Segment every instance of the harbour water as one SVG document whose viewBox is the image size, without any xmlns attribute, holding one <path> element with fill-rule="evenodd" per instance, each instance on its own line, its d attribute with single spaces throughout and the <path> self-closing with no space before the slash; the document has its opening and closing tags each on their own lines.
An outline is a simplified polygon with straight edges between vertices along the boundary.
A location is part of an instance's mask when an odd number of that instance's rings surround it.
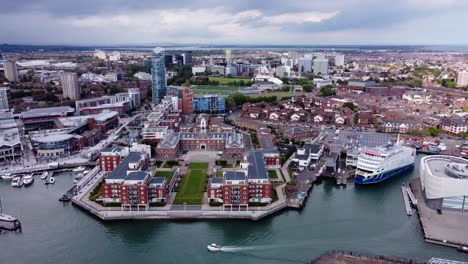
<svg viewBox="0 0 468 264">
<path fill-rule="evenodd" d="M 360 186 L 350 182 L 346 188 L 336 187 L 334 183 L 325 181 L 314 187 L 304 209 L 300 211 L 288 210 L 258 222 L 246 221 L 136 221 L 102 222 L 76 207 L 58 202 L 58 198 L 72 184 L 73 176 L 69 173 L 58 174 L 55 185 L 45 186 L 38 177 L 31 187 L 18 189 L 10 187 L 9 183 L 0 181 L 0 192 L 5 212 L 20 218 L 23 226 L 23 233 L 4 232 L 0 234 L 0 263 L 179 263 L 304 263 L 328 250 L 339 249 L 374 255 L 402 256 L 424 260 L 434 257 L 468 261 L 468 255 L 458 252 L 454 249 L 435 245 L 424 242 L 421 227 L 416 214 L 411 217 L 406 215 L 399 185 L 418 175 L 418 164 L 414 171 L 378 185 Z M 211 253 L 205 247 L 211 243 L 228 246 L 226 252 Z"/>
</svg>

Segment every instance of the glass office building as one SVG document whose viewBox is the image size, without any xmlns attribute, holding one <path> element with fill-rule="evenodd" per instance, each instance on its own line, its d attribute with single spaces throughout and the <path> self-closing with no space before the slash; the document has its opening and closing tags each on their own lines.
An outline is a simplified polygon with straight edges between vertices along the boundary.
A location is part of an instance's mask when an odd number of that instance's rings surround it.
<svg viewBox="0 0 468 264">
<path fill-rule="evenodd" d="M 165 54 L 164 49 L 158 47 L 153 50 L 152 57 L 152 103 L 155 105 L 159 104 L 166 94 L 167 90 L 166 85 L 167 85 L 166 80 L 166 70 L 164 62 Z"/>
</svg>

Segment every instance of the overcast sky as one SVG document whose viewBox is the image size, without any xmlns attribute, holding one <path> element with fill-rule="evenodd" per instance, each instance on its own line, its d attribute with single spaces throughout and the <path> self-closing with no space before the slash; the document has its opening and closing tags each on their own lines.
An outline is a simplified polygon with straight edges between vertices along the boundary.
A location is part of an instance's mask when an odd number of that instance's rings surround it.
<svg viewBox="0 0 468 264">
<path fill-rule="evenodd" d="M 213 44 L 294 44 L 300 45 L 355 44 L 468 44 L 468 0 L 264 0 L 163 0 L 0 0 L 0 43 L 21 44 L 111 45 L 168 43 L 185 44 L 190 43 Z"/>
</svg>

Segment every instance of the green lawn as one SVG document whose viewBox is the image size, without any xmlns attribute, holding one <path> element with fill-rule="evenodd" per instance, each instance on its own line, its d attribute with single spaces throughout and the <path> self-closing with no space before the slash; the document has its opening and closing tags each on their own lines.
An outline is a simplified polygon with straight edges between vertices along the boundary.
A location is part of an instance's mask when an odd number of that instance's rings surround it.
<svg viewBox="0 0 468 264">
<path fill-rule="evenodd" d="M 278 177 L 276 170 L 268 170 L 268 174 L 269 178 L 273 179 L 277 179 Z"/>
<path fill-rule="evenodd" d="M 218 77 L 209 77 L 209 80 L 212 81 L 217 81 L 221 84 L 226 84 L 234 82 L 237 82 L 242 80 L 245 81 L 251 81 L 251 78 L 236 78 Z"/>
<path fill-rule="evenodd" d="M 190 163 L 189 165 L 189 169 L 200 170 L 207 170 L 209 165 L 208 163 Z"/>
<path fill-rule="evenodd" d="M 208 163 L 191 163 L 189 166 L 188 174 L 182 179 L 180 191 L 177 194 L 175 199 L 174 204 L 202 204 L 204 190 L 207 176 Z"/>
<path fill-rule="evenodd" d="M 164 177 L 168 180 L 166 181 L 170 181 L 174 173 L 173 171 L 157 171 L 154 176 L 155 177 Z"/>
<path fill-rule="evenodd" d="M 223 177 L 223 171 L 219 170 L 219 172 L 218 170 L 216 176 L 219 177 Z"/>
<path fill-rule="evenodd" d="M 280 100 L 284 97 L 299 96 L 307 94 L 303 92 L 294 92 L 296 93 L 290 92 L 272 92 L 274 93 L 270 93 L 252 94 L 246 94 L 246 96 L 253 97 L 262 97 L 273 96 L 277 96 L 277 99 Z"/>
</svg>

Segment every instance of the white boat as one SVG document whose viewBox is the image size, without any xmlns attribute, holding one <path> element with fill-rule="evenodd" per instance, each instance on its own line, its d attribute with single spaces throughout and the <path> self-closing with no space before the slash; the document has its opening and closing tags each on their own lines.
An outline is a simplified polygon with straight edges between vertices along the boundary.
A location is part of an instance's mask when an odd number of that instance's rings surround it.
<svg viewBox="0 0 468 264">
<path fill-rule="evenodd" d="M 34 178 L 32 174 L 29 174 L 23 177 L 23 182 L 25 186 L 29 186 L 30 185 L 34 182 Z"/>
<path fill-rule="evenodd" d="M 87 170 L 84 170 L 83 174 L 85 175 L 91 171 L 89 169 L 85 169 Z"/>
<path fill-rule="evenodd" d="M 77 184 L 79 180 L 75 179 L 73 180 L 73 184 Z"/>
<path fill-rule="evenodd" d="M 75 180 L 79 180 L 84 176 L 83 173 L 81 173 L 79 174 L 73 178 L 77 179 Z"/>
<path fill-rule="evenodd" d="M 18 176 L 18 177 L 13 178 L 12 183 L 11 181 L 11 186 L 14 187 L 21 187 L 23 186 L 23 182 L 21 178 L 21 177 Z"/>
<path fill-rule="evenodd" d="M 1 177 L 3 181 L 4 180 L 11 180 L 15 177 L 11 174 L 9 173 L 3 173 Z"/>
<path fill-rule="evenodd" d="M 40 179 L 46 179 L 48 176 L 48 172 L 46 171 L 42 173 L 40 177 Z"/>
<path fill-rule="evenodd" d="M 222 251 L 222 246 L 220 246 L 214 243 L 213 243 L 209 245 L 208 244 L 207 249 L 210 251 L 214 252 L 218 251 Z"/>
<path fill-rule="evenodd" d="M 80 173 L 86 170 L 86 168 L 82 166 L 80 166 L 78 167 L 74 169 L 73 168 L 73 172 L 80 172 Z"/>
<path fill-rule="evenodd" d="M 375 148 L 366 148 L 362 149 L 358 157 L 356 171 L 355 182 L 359 184 L 371 184 L 380 182 L 400 174 L 413 168 L 415 160 L 416 152 L 414 148 L 401 145 L 399 139 L 395 145 L 391 144 Z"/>
<path fill-rule="evenodd" d="M 53 177 L 51 177 L 47 179 L 45 183 L 46 184 L 54 184 L 55 182 L 55 178 Z"/>
</svg>

